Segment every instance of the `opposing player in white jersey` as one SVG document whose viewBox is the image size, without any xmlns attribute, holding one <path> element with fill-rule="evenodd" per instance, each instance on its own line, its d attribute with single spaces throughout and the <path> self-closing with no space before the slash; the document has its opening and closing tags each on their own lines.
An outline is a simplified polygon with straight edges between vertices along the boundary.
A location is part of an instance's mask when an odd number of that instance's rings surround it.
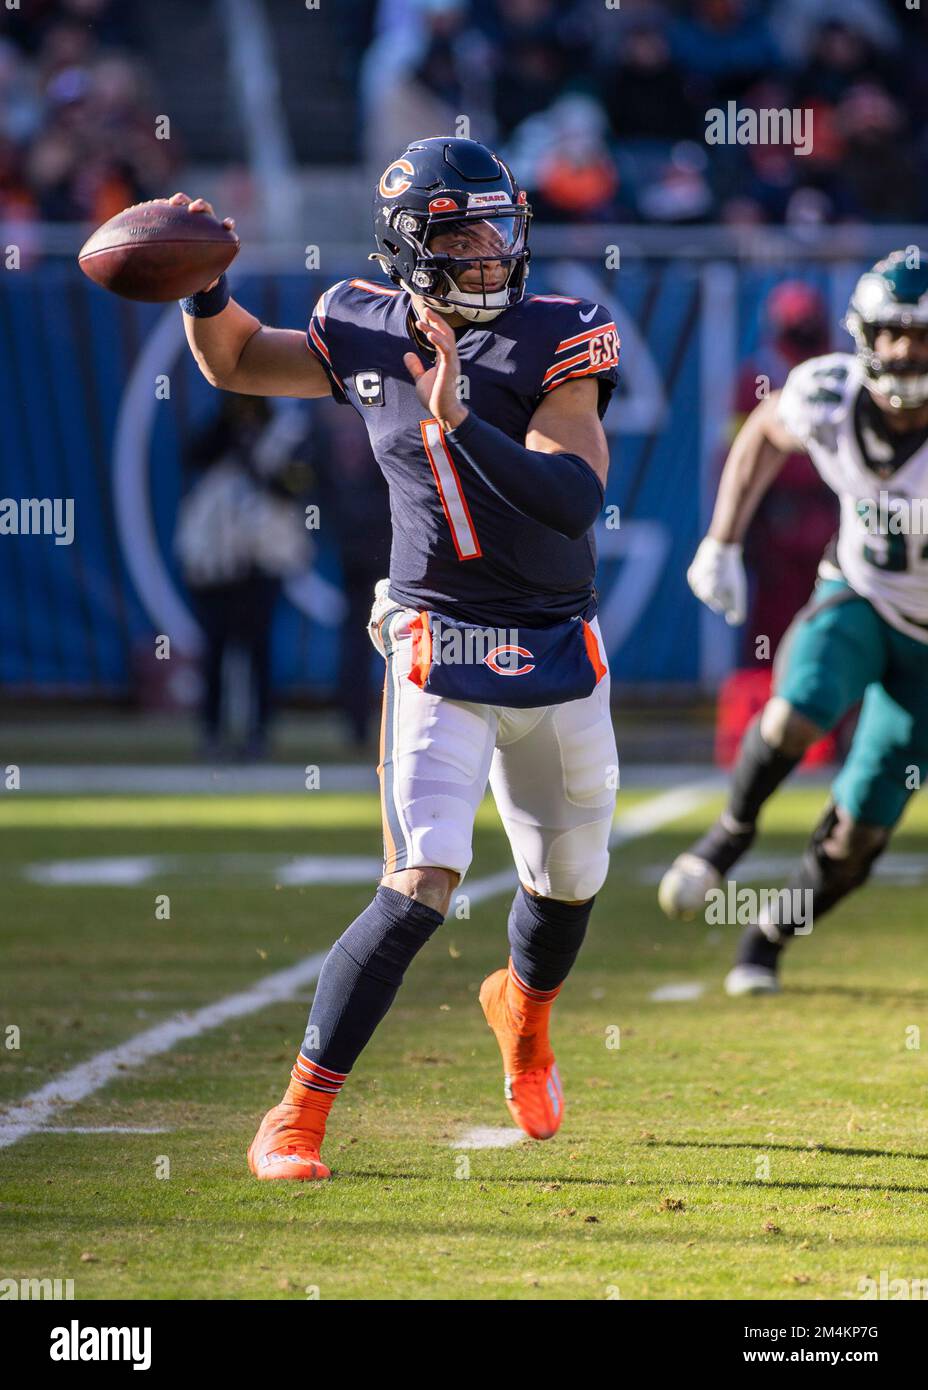
<svg viewBox="0 0 928 1390">
<path fill-rule="evenodd" d="M 845 322 L 856 343 L 856 354 L 836 353 L 810 360 L 792 370 L 781 392 L 773 393 L 756 408 L 736 438 L 724 469 L 711 525 L 689 570 L 688 579 L 696 595 L 731 623 L 744 622 L 746 586 L 741 541 L 759 502 L 788 454 L 803 449 L 841 501 L 840 533 L 823 558 L 815 591 L 779 646 L 774 669 L 774 693 L 743 739 L 726 808 L 709 832 L 673 863 L 659 886 L 660 903 L 669 916 L 693 916 L 753 841 L 760 809 L 809 748 L 862 700 L 861 713 L 847 759 L 831 790 L 831 797 L 790 885 L 742 936 L 735 966 L 725 982 L 730 995 L 777 991 L 777 966 L 785 943 L 864 882 L 928 767 L 928 261 L 915 249 L 893 253 L 860 278 Z"/>
</svg>

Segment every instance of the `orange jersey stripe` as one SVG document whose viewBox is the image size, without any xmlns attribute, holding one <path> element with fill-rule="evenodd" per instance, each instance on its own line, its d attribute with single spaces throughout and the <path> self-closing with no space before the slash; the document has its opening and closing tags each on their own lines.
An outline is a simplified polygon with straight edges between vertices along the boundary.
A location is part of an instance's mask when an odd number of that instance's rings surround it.
<svg viewBox="0 0 928 1390">
<path fill-rule="evenodd" d="M 314 325 L 311 321 L 309 330 L 312 340 L 324 358 L 327 364 L 331 367 L 331 358 L 328 350 L 321 336 Z"/>
<path fill-rule="evenodd" d="M 618 365 L 618 357 L 607 360 L 601 363 L 570 371 L 561 376 L 557 380 L 553 380 L 543 387 L 543 394 L 555 388 L 570 378 L 580 377 L 591 374 L 597 373 Z"/>
<path fill-rule="evenodd" d="M 381 286 L 360 278 L 356 278 L 349 281 L 351 287 L 359 288 L 371 293 L 395 296 L 403 293 L 400 289 Z"/>
<path fill-rule="evenodd" d="M 564 360 L 563 362 L 551 366 L 545 374 L 543 381 L 547 381 L 550 378 L 566 368 L 582 362 L 589 362 L 589 351 L 587 350 Z"/>
<path fill-rule="evenodd" d="M 605 333 L 616 328 L 616 324 L 612 321 L 603 325 L 594 328 L 570 338 L 562 341 L 558 346 L 555 352 L 560 352 L 585 340 L 591 339 L 601 333 Z"/>
</svg>

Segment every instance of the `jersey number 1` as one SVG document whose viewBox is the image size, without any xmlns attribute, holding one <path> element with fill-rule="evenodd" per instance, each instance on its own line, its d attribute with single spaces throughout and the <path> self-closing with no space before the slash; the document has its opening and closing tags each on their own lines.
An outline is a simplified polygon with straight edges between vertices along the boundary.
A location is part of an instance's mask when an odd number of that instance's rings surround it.
<svg viewBox="0 0 928 1390">
<path fill-rule="evenodd" d="M 424 446 L 436 484 L 444 513 L 449 525 L 458 559 L 462 561 L 480 557 L 482 552 L 455 465 L 438 418 L 421 420 L 420 425 Z"/>
</svg>

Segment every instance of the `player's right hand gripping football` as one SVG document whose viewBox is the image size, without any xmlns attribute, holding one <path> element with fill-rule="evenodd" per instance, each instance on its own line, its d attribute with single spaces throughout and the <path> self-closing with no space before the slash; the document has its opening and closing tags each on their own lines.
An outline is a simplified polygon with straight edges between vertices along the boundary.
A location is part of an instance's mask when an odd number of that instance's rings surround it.
<svg viewBox="0 0 928 1390">
<path fill-rule="evenodd" d="M 186 206 L 188 211 L 193 214 L 206 213 L 213 217 L 217 216 L 211 204 L 202 198 L 191 199 L 185 192 L 177 192 L 164 201 L 175 206 Z M 234 230 L 235 224 L 234 218 L 222 218 L 222 225 L 230 230 Z M 203 287 L 204 291 L 211 289 L 218 283 L 218 279 L 214 279 L 211 283 Z"/>
<path fill-rule="evenodd" d="M 707 535 L 701 543 L 687 572 L 687 579 L 692 592 L 714 612 L 722 613 L 729 625 L 740 625 L 745 621 L 747 609 L 747 582 L 740 544 L 725 544 Z"/>
</svg>

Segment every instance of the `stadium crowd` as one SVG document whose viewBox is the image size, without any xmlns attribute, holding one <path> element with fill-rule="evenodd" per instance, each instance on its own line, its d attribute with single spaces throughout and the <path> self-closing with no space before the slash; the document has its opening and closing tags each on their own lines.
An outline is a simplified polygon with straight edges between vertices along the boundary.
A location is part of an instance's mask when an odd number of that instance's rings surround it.
<svg viewBox="0 0 928 1390">
<path fill-rule="evenodd" d="M 20 8 L 0 10 L 0 219 L 12 221 L 69 221 L 101 223 L 125 206 L 162 192 L 176 158 L 177 142 L 157 138 L 147 70 L 131 47 L 131 31 L 125 27 L 126 6 L 116 0 L 24 0 Z"/>
<path fill-rule="evenodd" d="M 480 129 L 503 147 L 532 193 L 533 205 L 548 218 L 584 221 L 825 223 L 844 220 L 891 221 L 926 213 L 928 51 L 921 12 L 872 0 L 685 0 L 622 0 L 621 5 L 560 0 L 380 0 L 378 33 L 364 66 L 365 121 L 371 163 L 382 165 L 403 142 L 400 131 L 451 127 L 456 113 L 477 113 Z M 706 112 L 732 101 L 749 108 L 811 109 L 814 148 L 802 157 L 785 145 L 706 146 Z"/>
<path fill-rule="evenodd" d="M 358 158 L 382 168 L 415 130 L 454 129 L 461 114 L 469 115 L 473 133 L 504 148 L 545 218 L 584 221 L 775 223 L 888 222 L 928 216 L 928 48 L 922 11 L 874 0 L 652 0 L 452 0 L 342 0 L 357 5 L 356 43 L 364 50 L 359 93 L 345 91 L 345 117 L 356 129 Z M 0 218 L 100 222 L 121 206 L 162 190 L 183 150 L 182 141 L 156 139 L 151 82 L 125 0 L 23 0 L 18 9 L 0 11 Z M 809 110 L 813 121 L 812 153 L 798 157 L 789 145 L 706 145 L 706 111 L 731 101 L 741 107 Z"/>
</svg>

